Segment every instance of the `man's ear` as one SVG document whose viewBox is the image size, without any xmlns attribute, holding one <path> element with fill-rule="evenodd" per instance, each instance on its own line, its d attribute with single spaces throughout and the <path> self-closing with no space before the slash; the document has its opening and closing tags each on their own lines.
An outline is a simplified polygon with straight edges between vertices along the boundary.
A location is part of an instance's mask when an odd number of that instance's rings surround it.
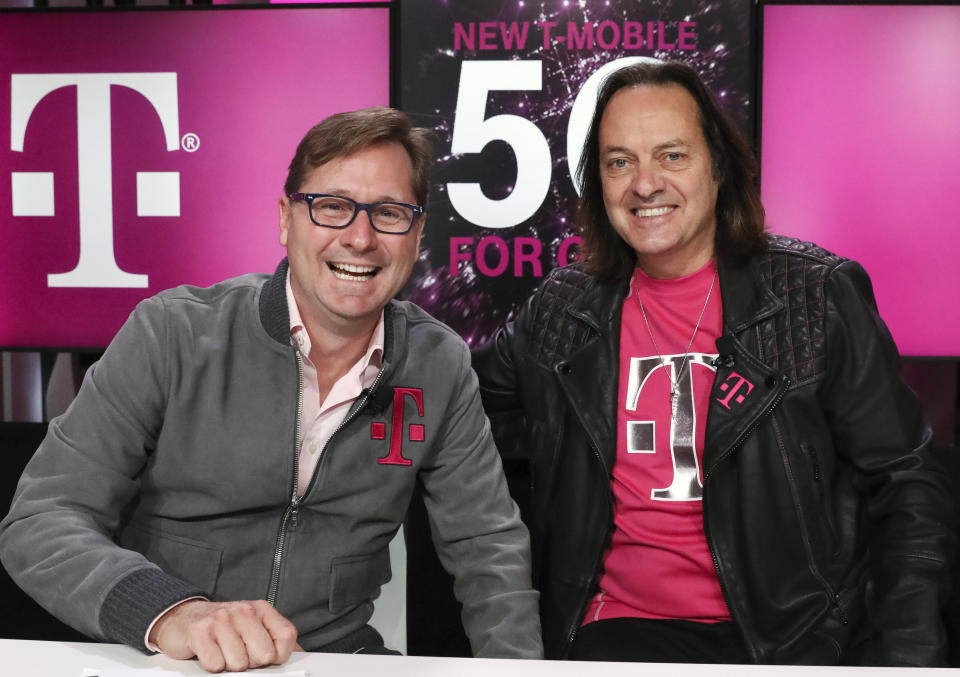
<svg viewBox="0 0 960 677">
<path fill-rule="evenodd" d="M 284 248 L 287 244 L 287 237 L 289 228 L 292 218 L 292 202 L 284 196 L 279 198 L 279 223 L 280 229 L 279 242 Z"/>
</svg>

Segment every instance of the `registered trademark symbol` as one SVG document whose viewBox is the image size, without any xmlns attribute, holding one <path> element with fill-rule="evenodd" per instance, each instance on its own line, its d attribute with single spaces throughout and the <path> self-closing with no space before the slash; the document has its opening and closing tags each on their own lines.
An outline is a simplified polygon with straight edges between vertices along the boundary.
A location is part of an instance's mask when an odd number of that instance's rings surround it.
<svg viewBox="0 0 960 677">
<path fill-rule="evenodd" d="M 199 149 L 200 143 L 199 137 L 194 133 L 187 133 L 182 136 L 181 144 L 183 149 L 188 152 L 195 152 Z"/>
</svg>

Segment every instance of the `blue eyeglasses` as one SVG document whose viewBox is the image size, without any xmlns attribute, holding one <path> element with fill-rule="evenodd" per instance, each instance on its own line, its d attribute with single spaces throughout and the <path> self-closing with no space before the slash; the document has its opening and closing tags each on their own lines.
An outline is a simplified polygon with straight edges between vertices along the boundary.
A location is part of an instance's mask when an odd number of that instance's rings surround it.
<svg viewBox="0 0 960 677">
<path fill-rule="evenodd" d="M 315 225 L 328 228 L 343 229 L 347 227 L 353 222 L 360 211 L 366 212 L 374 230 L 388 234 L 405 234 L 411 229 L 415 221 L 423 212 L 423 207 L 404 203 L 385 201 L 369 203 L 360 203 L 348 197 L 328 194 L 308 193 L 292 193 L 287 196 L 290 200 L 306 202 L 311 220 Z"/>
</svg>

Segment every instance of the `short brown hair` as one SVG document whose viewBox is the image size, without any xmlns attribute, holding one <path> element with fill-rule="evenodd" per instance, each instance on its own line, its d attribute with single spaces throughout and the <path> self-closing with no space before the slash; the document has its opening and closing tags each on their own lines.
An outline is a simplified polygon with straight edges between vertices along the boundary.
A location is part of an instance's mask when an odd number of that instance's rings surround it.
<svg viewBox="0 0 960 677">
<path fill-rule="evenodd" d="M 299 143 L 289 167 L 288 175 L 284 185 L 285 195 L 297 192 L 309 173 L 318 167 L 334 159 L 352 154 L 372 146 L 384 143 L 400 143 L 411 159 L 412 169 L 411 184 L 418 203 L 425 208 L 430 186 L 430 175 L 434 154 L 430 138 L 432 132 L 423 128 L 413 127 L 409 119 L 403 112 L 387 107 L 370 107 L 360 110 L 335 114 L 325 119 L 310 129 Z"/>
<path fill-rule="evenodd" d="M 740 260 L 762 249 L 766 244 L 765 215 L 757 183 L 758 167 L 752 149 L 738 128 L 721 108 L 713 95 L 693 69 L 681 62 L 643 62 L 614 71 L 602 84 L 594 114 L 577 171 L 582 187 L 576 213 L 576 222 L 584 241 L 582 247 L 585 270 L 608 281 L 629 278 L 637 264 L 636 253 L 617 233 L 611 225 L 604 206 L 599 163 L 599 128 L 604 111 L 612 98 L 620 89 L 650 85 L 679 85 L 689 92 L 698 106 L 700 123 L 710 154 L 715 178 L 719 183 L 716 210 L 717 225 L 716 248 L 718 257 L 727 261 Z"/>
</svg>

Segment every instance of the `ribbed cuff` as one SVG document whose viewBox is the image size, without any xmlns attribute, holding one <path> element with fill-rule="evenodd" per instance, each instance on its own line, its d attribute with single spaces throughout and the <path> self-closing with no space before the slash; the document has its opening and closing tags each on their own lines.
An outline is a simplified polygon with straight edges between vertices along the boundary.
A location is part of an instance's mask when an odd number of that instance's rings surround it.
<svg viewBox="0 0 960 677">
<path fill-rule="evenodd" d="M 110 640 L 126 644 L 145 653 L 149 653 L 143 640 L 149 626 L 164 610 L 189 597 L 204 596 L 205 592 L 190 584 L 167 575 L 157 568 L 149 567 L 134 571 L 119 581 L 106 597 L 100 611 L 99 622 L 102 631 Z"/>
</svg>

